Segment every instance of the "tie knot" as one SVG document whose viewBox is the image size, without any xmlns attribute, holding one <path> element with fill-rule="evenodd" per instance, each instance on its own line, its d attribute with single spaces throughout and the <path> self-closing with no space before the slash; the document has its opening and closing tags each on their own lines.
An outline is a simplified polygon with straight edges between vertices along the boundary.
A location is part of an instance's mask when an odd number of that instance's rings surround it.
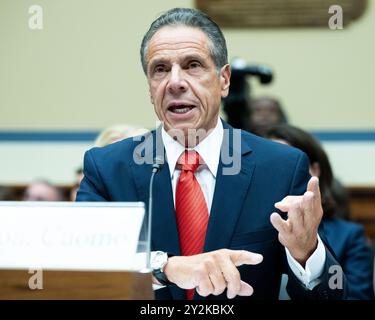
<svg viewBox="0 0 375 320">
<path fill-rule="evenodd" d="M 183 153 L 182 153 L 177 162 L 181 170 L 191 171 L 194 173 L 198 167 L 202 164 L 203 164 L 203 161 L 199 154 L 195 151 L 187 151 L 187 150 Z"/>
</svg>

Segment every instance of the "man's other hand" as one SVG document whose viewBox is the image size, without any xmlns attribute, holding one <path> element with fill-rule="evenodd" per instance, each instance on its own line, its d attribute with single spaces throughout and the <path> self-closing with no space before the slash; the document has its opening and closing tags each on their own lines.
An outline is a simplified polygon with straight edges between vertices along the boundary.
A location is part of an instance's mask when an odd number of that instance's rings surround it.
<svg viewBox="0 0 375 320">
<path fill-rule="evenodd" d="M 307 260 L 315 250 L 318 242 L 317 233 L 318 229 L 323 213 L 321 202 L 321 198 L 319 186 L 319 181 L 317 177 L 313 177 L 308 181 L 307 191 L 301 196 L 288 196 L 274 206 L 283 212 L 287 212 L 288 216 L 287 220 L 283 220 L 279 214 L 275 212 L 270 217 L 272 223 L 279 233 L 279 240 L 289 251 L 292 256 L 304 267 Z"/>
</svg>

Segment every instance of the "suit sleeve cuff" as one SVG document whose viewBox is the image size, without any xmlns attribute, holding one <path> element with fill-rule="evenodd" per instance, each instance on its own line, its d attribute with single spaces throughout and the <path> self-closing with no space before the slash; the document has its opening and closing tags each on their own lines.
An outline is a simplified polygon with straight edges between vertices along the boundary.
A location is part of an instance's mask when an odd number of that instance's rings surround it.
<svg viewBox="0 0 375 320">
<path fill-rule="evenodd" d="M 307 289 L 311 290 L 321 282 L 319 278 L 322 274 L 324 267 L 326 258 L 326 254 L 324 245 L 318 234 L 318 244 L 316 249 L 306 262 L 305 269 L 294 259 L 287 248 L 285 247 L 288 263 L 290 268 L 295 275 L 298 279 Z"/>
</svg>

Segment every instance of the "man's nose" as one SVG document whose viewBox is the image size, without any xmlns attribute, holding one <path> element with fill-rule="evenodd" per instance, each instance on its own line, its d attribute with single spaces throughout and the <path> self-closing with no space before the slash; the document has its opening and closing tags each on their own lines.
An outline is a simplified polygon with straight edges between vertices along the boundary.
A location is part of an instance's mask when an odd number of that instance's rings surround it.
<svg viewBox="0 0 375 320">
<path fill-rule="evenodd" d="M 188 86 L 186 80 L 185 81 L 183 70 L 178 66 L 173 66 L 170 72 L 170 76 L 169 81 L 167 86 L 167 90 L 172 94 L 177 94 L 186 91 Z"/>
</svg>

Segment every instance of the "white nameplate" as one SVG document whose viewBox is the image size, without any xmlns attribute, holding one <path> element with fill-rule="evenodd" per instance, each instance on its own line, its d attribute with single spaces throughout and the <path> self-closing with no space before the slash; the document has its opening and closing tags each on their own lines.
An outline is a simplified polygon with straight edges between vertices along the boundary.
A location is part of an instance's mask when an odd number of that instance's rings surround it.
<svg viewBox="0 0 375 320">
<path fill-rule="evenodd" d="M 0 269 L 30 269 L 63 270 L 77 270 L 122 271 L 135 269 L 135 257 L 145 209 L 143 203 L 100 203 L 34 202 L 0 202 Z"/>
</svg>

